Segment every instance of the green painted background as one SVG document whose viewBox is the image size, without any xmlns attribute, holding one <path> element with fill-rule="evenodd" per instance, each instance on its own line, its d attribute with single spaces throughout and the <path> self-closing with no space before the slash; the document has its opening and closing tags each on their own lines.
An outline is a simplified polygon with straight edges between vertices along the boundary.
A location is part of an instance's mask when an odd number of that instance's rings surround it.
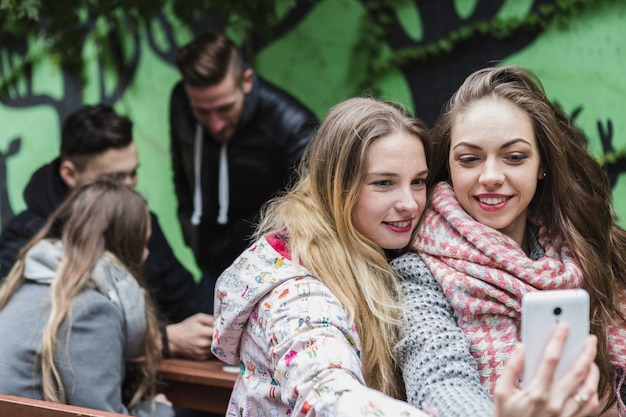
<svg viewBox="0 0 626 417">
<path fill-rule="evenodd" d="M 557 100 L 568 113 L 582 106 L 577 121 L 592 141 L 592 152 L 599 157 L 603 154 L 596 122 L 611 119 L 613 124 L 613 145 L 616 150 L 626 149 L 626 10 L 626 1 L 600 2 L 601 6 L 573 19 L 565 26 L 554 24 L 525 49 L 505 59 L 503 63 L 527 65 L 540 76 L 550 98 Z M 254 61 L 255 68 L 263 76 L 292 92 L 321 118 L 330 106 L 354 94 L 359 67 L 353 64 L 354 48 L 358 38 L 359 17 L 365 12 L 360 3 L 353 0 L 326 0 L 319 3 L 294 29 L 259 52 Z M 131 86 L 115 106 L 118 111 L 131 117 L 134 122 L 134 132 L 139 151 L 140 163 L 138 188 L 146 197 L 152 209 L 159 217 L 165 233 L 178 256 L 197 276 L 198 272 L 190 252 L 184 245 L 175 214 L 176 207 L 169 156 L 167 112 L 170 91 L 178 78 L 176 69 L 157 57 L 147 44 L 145 33 L 142 38 L 140 66 Z M 49 106 L 43 105 L 26 108 L 16 108 L 0 105 L 0 152 L 4 152 L 12 139 L 22 137 L 22 145 L 19 154 L 7 159 L 7 188 L 13 210 L 16 214 L 25 208 L 22 192 L 33 171 L 58 155 L 60 121 L 57 112 Z M 59 68 L 53 62 L 43 61 L 36 65 L 32 91 L 60 99 L 63 90 Z M 378 81 L 378 85 L 384 97 L 405 103 L 409 108 L 413 108 L 413 97 L 401 72 L 397 71 Z M 420 12 L 410 3 L 396 10 L 404 29 L 417 41 L 421 36 Z M 84 103 L 91 104 L 99 99 L 96 81 L 100 70 L 96 64 L 97 51 L 90 50 L 85 54 L 88 61 L 88 82 L 84 92 Z M 622 174 L 614 189 L 615 206 L 622 218 L 626 218 L 626 174 Z M 525 15 L 532 2 L 509 0 L 500 11 L 501 16 Z M 460 1 L 455 2 L 459 16 L 468 15 L 476 4 L 474 0 Z M 177 31 L 178 41 L 183 44 L 191 36 L 181 25 Z M 22 84 L 11 95 L 23 94 L 27 86 Z M 107 80 L 115 76 L 106 71 Z"/>
</svg>

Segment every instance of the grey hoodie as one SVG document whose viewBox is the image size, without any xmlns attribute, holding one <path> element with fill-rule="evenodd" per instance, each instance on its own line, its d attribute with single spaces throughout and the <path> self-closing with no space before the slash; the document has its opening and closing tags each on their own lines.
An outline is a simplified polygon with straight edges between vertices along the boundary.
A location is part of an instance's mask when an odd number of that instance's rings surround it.
<svg viewBox="0 0 626 417">
<path fill-rule="evenodd" d="M 55 360 L 65 386 L 67 403 L 106 411 L 129 414 L 122 402 L 122 386 L 126 369 L 125 359 L 137 354 L 138 342 L 142 340 L 146 322 L 138 323 L 138 311 L 144 308 L 143 303 L 138 304 L 136 281 L 120 265 L 105 256 L 94 270 L 92 278 L 95 286 L 82 292 L 71 302 L 71 332 L 66 319 L 59 331 Z M 0 393 L 39 399 L 43 399 L 40 354 L 43 329 L 50 312 L 50 285 L 55 276 L 62 252 L 61 244 L 44 241 L 29 251 L 25 263 L 25 281 L 0 312 Z M 169 406 L 158 402 L 155 407 L 146 403 L 139 406 L 135 414 L 141 416 L 171 417 L 175 414 Z"/>
</svg>

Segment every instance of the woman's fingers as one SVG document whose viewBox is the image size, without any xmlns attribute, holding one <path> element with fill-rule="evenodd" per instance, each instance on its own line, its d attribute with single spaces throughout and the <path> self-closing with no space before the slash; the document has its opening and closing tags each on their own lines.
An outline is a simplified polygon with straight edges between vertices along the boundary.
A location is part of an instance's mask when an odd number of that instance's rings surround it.
<svg viewBox="0 0 626 417">
<path fill-rule="evenodd" d="M 542 392 L 549 392 L 554 381 L 554 376 L 566 341 L 569 334 L 569 325 L 561 321 L 556 327 L 544 351 L 543 357 L 537 374 L 534 380 L 527 384 L 528 388 L 532 387 L 539 390 Z"/>
<path fill-rule="evenodd" d="M 600 401 L 597 390 L 599 381 L 600 374 L 598 366 L 594 363 L 592 363 L 587 379 L 576 395 L 585 396 L 586 400 L 586 404 L 584 404 L 576 415 L 577 416 L 587 416 L 595 413 L 600 405 Z"/>
<path fill-rule="evenodd" d="M 524 361 L 524 351 L 522 343 L 518 343 L 506 363 L 502 374 L 498 380 L 494 390 L 494 397 L 499 397 L 506 398 L 517 390 L 517 382 L 523 371 Z"/>
<path fill-rule="evenodd" d="M 516 389 L 517 381 L 523 370 L 524 362 L 524 349 L 522 344 L 518 344 L 505 365 L 504 370 L 496 385 L 494 392 L 495 416 L 536 417 L 540 416 L 581 417 L 594 414 L 600 403 L 597 390 L 599 378 L 599 370 L 594 361 L 597 349 L 597 339 L 594 335 L 589 336 L 581 353 L 565 376 L 558 381 L 554 381 L 554 375 L 569 333 L 569 328 L 567 324 L 561 323 L 556 328 L 545 349 L 538 374 L 532 381 L 528 382 L 522 390 Z"/>
<path fill-rule="evenodd" d="M 595 396 L 597 399 L 597 386 L 598 382 L 595 376 L 594 363 L 593 363 L 597 350 L 597 338 L 592 334 L 588 338 L 582 351 L 572 366 L 568 371 L 560 380 L 555 382 L 554 393 L 551 397 L 552 406 L 556 407 L 560 407 L 567 402 L 572 402 L 576 411 L 571 415 L 576 415 L 579 409 L 586 408 L 586 404 Z"/>
</svg>

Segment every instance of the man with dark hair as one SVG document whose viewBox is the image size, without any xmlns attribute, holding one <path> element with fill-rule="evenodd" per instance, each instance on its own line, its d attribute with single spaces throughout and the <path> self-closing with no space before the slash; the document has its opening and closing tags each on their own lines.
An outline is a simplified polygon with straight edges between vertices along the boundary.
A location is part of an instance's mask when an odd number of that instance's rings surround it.
<svg viewBox="0 0 626 417">
<path fill-rule="evenodd" d="M 35 171 L 26 187 L 24 193 L 27 209 L 14 217 L 5 225 L 0 236 L 0 277 L 6 276 L 15 263 L 19 251 L 29 239 L 39 231 L 48 217 L 61 203 L 70 189 L 87 180 L 106 175 L 132 187 L 136 186 L 138 162 L 137 148 L 132 136 L 132 122 L 127 118 L 116 114 L 111 107 L 99 105 L 83 107 L 68 117 L 62 125 L 61 156 Z M 156 216 L 151 212 L 151 234 L 148 244 L 149 255 L 143 267 L 144 279 L 161 319 L 170 324 L 161 328 L 163 352 L 168 355 L 202 359 L 208 357 L 213 331 L 213 293 L 196 284 L 192 276 L 175 257 L 160 227 Z"/>
<path fill-rule="evenodd" d="M 173 87 L 170 104 L 171 149 L 179 219 L 187 245 L 191 247 L 203 275 L 203 282 L 212 289 L 217 278 L 249 244 L 262 205 L 285 187 L 292 177 L 295 168 L 318 123 L 314 114 L 286 92 L 261 79 L 251 68 L 247 67 L 236 45 L 220 33 L 205 32 L 180 49 L 176 62 L 183 79 Z"/>
</svg>

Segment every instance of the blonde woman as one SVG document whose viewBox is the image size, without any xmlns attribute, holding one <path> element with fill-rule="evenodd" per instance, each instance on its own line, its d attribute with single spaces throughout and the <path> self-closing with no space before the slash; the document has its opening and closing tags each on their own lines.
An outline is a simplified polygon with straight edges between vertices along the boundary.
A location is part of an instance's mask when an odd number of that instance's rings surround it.
<svg viewBox="0 0 626 417">
<path fill-rule="evenodd" d="M 129 187 L 107 179 L 101 179 L 76 188 L 51 216 L 41 231 L 23 248 L 17 261 L 0 288 L 0 393 L 9 394 L 141 416 L 169 417 L 174 413 L 163 393 L 155 396 L 155 376 L 160 353 L 156 343 L 158 330 L 149 300 L 140 281 L 141 266 L 147 255 L 146 243 L 150 233 L 150 219 L 145 200 Z M 128 397 L 128 404 L 124 404 L 122 393 L 127 361 L 139 359 L 143 365 L 141 378 Z"/>
<path fill-rule="evenodd" d="M 250 416 L 358 416 L 362 415 L 423 416 L 424 412 L 397 399 L 403 398 L 403 387 L 393 354 L 403 310 L 398 300 L 400 291 L 389 260 L 409 247 L 427 201 L 426 179 L 429 173 L 430 141 L 425 125 L 390 103 L 371 98 L 352 98 L 333 107 L 321 125 L 305 155 L 298 182 L 286 194 L 268 204 L 258 230 L 256 242 L 238 258 L 219 278 L 216 289 L 216 331 L 212 348 L 216 356 L 227 363 L 240 365 L 241 373 L 235 384 L 227 415 Z M 511 417 L 529 405 L 522 400 L 511 405 Z"/>
</svg>

